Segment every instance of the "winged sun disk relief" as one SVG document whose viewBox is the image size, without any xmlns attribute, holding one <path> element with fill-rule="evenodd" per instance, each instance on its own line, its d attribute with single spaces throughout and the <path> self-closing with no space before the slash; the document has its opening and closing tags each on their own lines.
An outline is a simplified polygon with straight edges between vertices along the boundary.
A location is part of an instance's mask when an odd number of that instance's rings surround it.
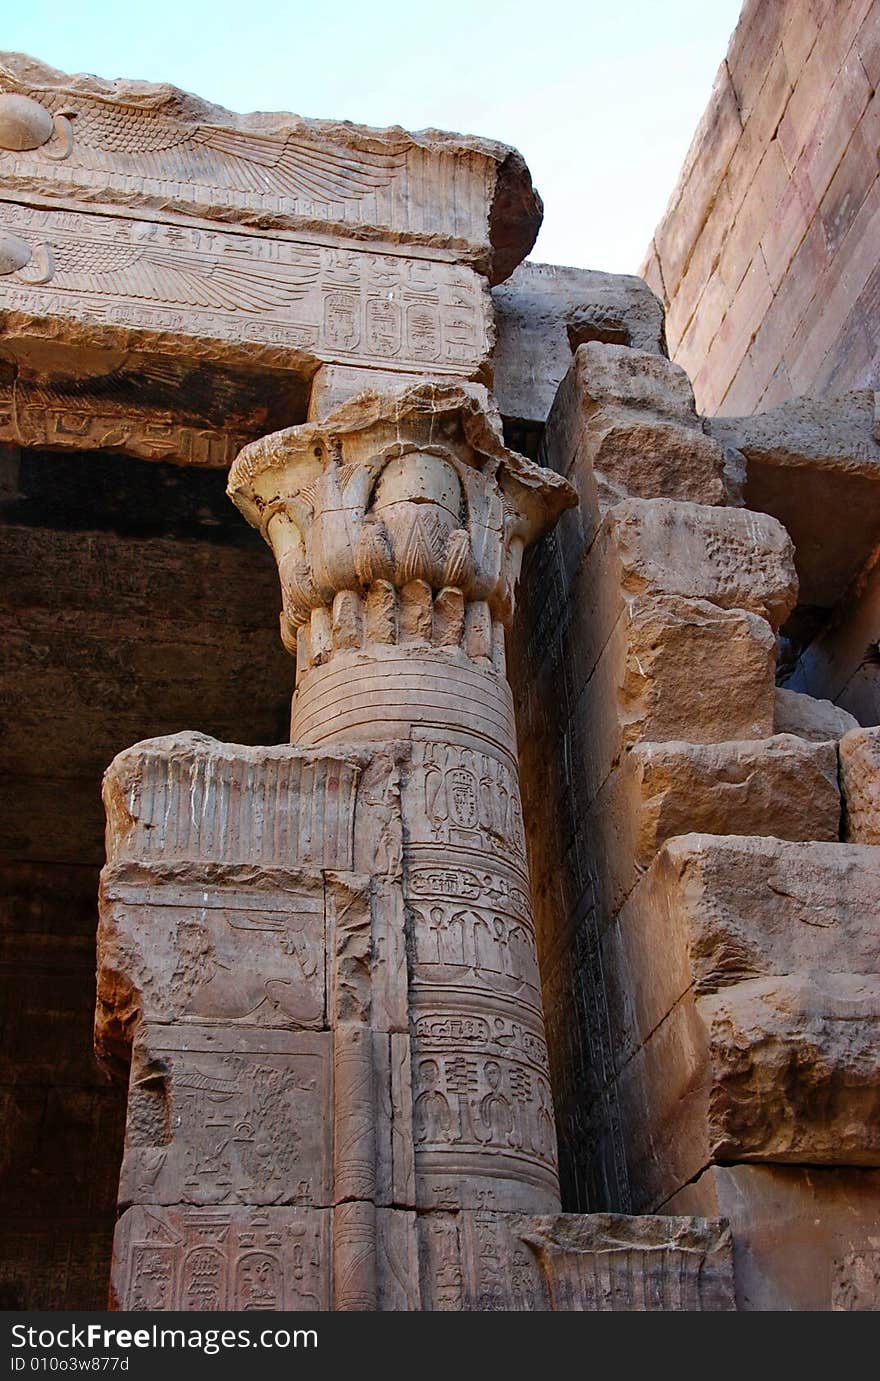
<svg viewBox="0 0 880 1381">
<path fill-rule="evenodd" d="M 60 108 L 52 114 L 31 97 L 13 93 L 0 93 L 0 150 L 19 152 L 40 151 L 41 155 L 53 161 L 62 161 L 70 157 L 73 146 L 72 128 L 69 119 L 76 113 L 70 108 Z M 58 144 L 49 144 L 57 136 Z"/>
<path fill-rule="evenodd" d="M 162 183 L 198 183 L 245 193 L 266 194 L 318 203 L 358 201 L 391 183 L 406 160 L 407 149 L 395 148 L 382 152 L 315 144 L 294 134 L 261 134 L 198 123 L 188 124 L 157 111 L 86 97 L 76 92 L 46 92 L 35 89 L 26 93 L 0 93 L 0 148 L 35 148 L 46 144 L 55 130 L 65 152 L 53 153 L 41 147 L 46 156 L 65 159 L 75 152 L 77 165 L 96 172 L 122 174 Z M 14 136 L 2 122 L 2 102 L 27 103 L 17 121 L 40 142 L 16 146 L 3 140 Z"/>
<path fill-rule="evenodd" d="M 0 230 L 0 276 L 9 276 L 16 275 L 20 281 L 35 285 L 45 283 L 52 278 L 55 266 L 54 256 L 51 247 L 46 244 L 39 244 L 34 247 L 26 241 L 10 232 Z"/>
<path fill-rule="evenodd" d="M 273 264 L 264 266 L 224 260 L 191 251 L 168 249 L 149 243 L 135 244 L 77 240 L 66 240 L 62 237 L 52 252 L 46 245 L 47 272 L 35 282 L 53 281 L 53 286 L 75 292 L 119 296 L 177 305 L 198 306 L 227 311 L 265 311 L 298 301 L 305 296 L 319 274 L 318 262 L 295 265 Z M 30 251 L 35 260 L 39 247 Z"/>
</svg>

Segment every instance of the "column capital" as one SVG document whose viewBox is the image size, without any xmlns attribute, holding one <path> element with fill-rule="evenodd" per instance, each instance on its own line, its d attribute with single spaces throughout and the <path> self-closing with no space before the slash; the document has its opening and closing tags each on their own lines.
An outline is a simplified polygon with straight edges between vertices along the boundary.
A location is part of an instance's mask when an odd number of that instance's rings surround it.
<svg viewBox="0 0 880 1381">
<path fill-rule="evenodd" d="M 486 637 L 471 640 L 478 653 L 491 654 L 492 628 L 510 622 L 523 548 L 549 528 L 577 498 L 565 479 L 505 447 L 498 417 L 480 385 L 423 383 L 394 394 L 361 393 L 320 421 L 277 432 L 245 447 L 231 469 L 228 492 L 247 520 L 261 531 L 278 560 L 283 596 L 282 635 L 288 648 L 305 654 L 307 666 L 326 659 L 334 650 L 417 640 L 438 647 L 465 646 L 467 629 L 485 625 Z"/>
</svg>

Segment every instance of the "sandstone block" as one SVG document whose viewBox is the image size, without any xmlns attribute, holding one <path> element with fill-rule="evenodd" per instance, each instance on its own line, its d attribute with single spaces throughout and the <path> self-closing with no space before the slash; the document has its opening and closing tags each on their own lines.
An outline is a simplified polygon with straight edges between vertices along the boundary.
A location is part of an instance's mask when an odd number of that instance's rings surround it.
<svg viewBox="0 0 880 1381">
<path fill-rule="evenodd" d="M 536 694 L 552 698 L 560 669 L 572 683 L 567 689 L 570 707 L 569 747 L 577 765 L 569 770 L 570 787 L 584 807 L 590 804 L 626 749 L 639 741 L 707 743 L 762 739 L 772 735 L 774 638 L 767 621 L 747 611 L 723 609 L 706 601 L 659 595 L 633 601 L 631 609 L 625 609 L 611 629 L 593 667 L 576 665 L 560 668 L 554 660 L 542 668 Z"/>
<path fill-rule="evenodd" d="M 610 405 L 652 413 L 700 430 L 701 423 L 696 414 L 692 387 L 686 371 L 658 354 L 629 349 L 623 346 L 592 341 L 580 345 L 575 354 L 574 368 L 578 377 L 583 407 L 588 416 L 599 409 Z"/>
<path fill-rule="evenodd" d="M 880 845 L 880 727 L 858 728 L 847 733 L 840 741 L 840 770 L 844 804 L 844 837 L 854 843 L 869 845 Z"/>
<path fill-rule="evenodd" d="M 424 1308 L 438 1310 L 526 1312 L 537 1311 L 595 1312 L 618 1311 L 726 1311 L 734 1308 L 731 1245 L 726 1225 L 716 1220 L 678 1217 L 628 1217 L 612 1214 L 574 1214 L 537 1216 L 467 1212 L 426 1214 L 419 1218 Z"/>
<path fill-rule="evenodd" d="M 686 1186 L 664 1206 L 666 1211 L 723 1217 L 731 1223 L 737 1308 L 746 1311 L 876 1311 L 880 1294 L 880 1171 L 744 1164 L 710 1167 L 695 1182 Z"/>
<path fill-rule="evenodd" d="M 108 866 L 102 876 L 100 901 L 97 1045 L 105 1060 L 121 1055 L 134 1024 L 140 1020 L 166 1022 L 189 1018 L 215 1021 L 240 1021 L 278 1027 L 322 1027 L 326 1020 L 325 956 L 329 945 L 322 874 L 295 874 L 276 869 L 216 869 L 208 887 L 196 868 L 181 865 L 163 874 L 128 863 Z"/>
<path fill-rule="evenodd" d="M 685 373 L 661 356 L 592 341 L 579 347 L 572 365 L 561 384 L 547 421 L 543 442 L 544 463 L 569 476 L 578 490 L 588 533 L 596 528 L 600 510 L 626 495 L 645 498 L 664 497 L 710 504 L 724 504 L 725 447 L 706 435 L 695 412 L 690 384 Z"/>
<path fill-rule="evenodd" d="M 626 650 L 619 692 L 618 711 L 625 744 L 644 739 L 659 741 L 678 739 L 704 743 L 768 737 L 772 732 L 775 641 L 767 621 L 745 610 L 721 608 L 705 600 L 666 595 L 638 602 L 625 628 Z"/>
<path fill-rule="evenodd" d="M 542 424 L 550 411 L 559 385 L 572 364 L 572 352 L 586 340 L 613 342 L 646 352 L 665 354 L 662 305 L 640 278 L 526 261 L 519 266 L 507 281 L 491 290 L 497 338 L 494 356 L 494 390 L 500 410 L 508 423 Z"/>
<path fill-rule="evenodd" d="M 662 499 L 619 503 L 611 513 L 621 571 L 621 586 L 624 597 L 649 593 L 704 599 L 722 607 L 748 610 L 764 618 L 777 630 L 793 608 L 798 594 L 792 543 L 783 526 L 767 515 Z"/>
<path fill-rule="evenodd" d="M 835 605 L 877 544 L 880 533 L 877 498 L 880 481 L 880 446 L 874 434 L 874 394 L 865 388 L 836 398 L 798 398 L 753 416 L 714 418 L 706 423 L 713 438 L 742 452 L 746 461 L 745 503 L 749 508 L 772 514 L 784 524 L 794 541 L 802 602 L 826 608 Z M 846 542 L 828 542 L 828 531 L 846 531 Z"/>
<path fill-rule="evenodd" d="M 777 734 L 793 734 L 810 741 L 817 742 L 838 741 L 851 730 L 859 728 L 855 717 L 831 701 L 783 688 L 777 688 L 775 694 L 774 728 Z"/>
<path fill-rule="evenodd" d="M 599 414 L 584 438 L 580 454 L 581 463 L 590 462 L 595 470 L 603 504 L 612 503 L 629 495 L 647 499 L 664 497 L 685 499 L 704 504 L 720 504 L 724 498 L 723 476 L 725 462 L 724 451 L 713 439 L 692 428 L 669 422 L 637 420 L 622 410 L 607 408 Z"/>
<path fill-rule="evenodd" d="M 791 843 L 766 838 L 690 835 L 668 841 L 603 940 L 603 960 L 616 1034 L 616 1086 L 628 1135 L 630 1178 L 637 1207 L 654 1208 L 714 1161 L 737 1160 L 865 1165 L 880 1164 L 880 1046 L 880 969 L 874 920 L 880 895 L 880 865 L 872 849 L 846 845 Z"/>
<path fill-rule="evenodd" d="M 664 842 L 683 833 L 752 834 L 791 840 L 837 841 L 840 821 L 840 796 L 837 778 L 837 755 L 833 743 L 809 743 L 788 734 L 762 740 L 708 744 L 677 742 L 634 744 L 583 812 L 575 811 L 577 832 L 588 842 L 587 863 L 604 925 L 614 917 Z M 572 788 L 544 773 L 553 814 L 553 829 L 564 849 L 575 843 L 566 821 Z M 543 876 L 543 861 L 536 864 L 535 877 Z"/>
</svg>

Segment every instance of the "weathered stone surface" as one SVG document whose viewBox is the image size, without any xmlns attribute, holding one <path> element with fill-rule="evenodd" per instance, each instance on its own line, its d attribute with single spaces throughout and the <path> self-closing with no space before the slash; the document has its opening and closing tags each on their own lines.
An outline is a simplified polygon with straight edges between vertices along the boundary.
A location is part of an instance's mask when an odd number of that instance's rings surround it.
<svg viewBox="0 0 880 1381">
<path fill-rule="evenodd" d="M 851 730 L 858 728 L 858 721 L 848 712 L 832 702 L 799 692 L 777 687 L 775 694 L 774 728 L 778 734 L 793 734 L 813 742 L 838 741 Z"/>
<path fill-rule="evenodd" d="M 684 1187 L 664 1208 L 669 1211 L 721 1215 L 731 1223 L 737 1308 L 746 1311 L 877 1311 L 880 1284 L 880 1256 L 877 1237 L 880 1224 L 880 1171 L 791 1166 L 734 1165 L 709 1167 L 694 1183 Z"/>
<path fill-rule="evenodd" d="M 873 850 L 857 846 L 790 843 L 767 839 L 689 835 L 668 842 L 603 939 L 603 951 L 616 1039 L 614 1080 L 629 1129 L 630 1176 L 636 1206 L 656 1207 L 713 1161 L 741 1160 L 866 1165 L 879 1164 L 877 1031 L 880 1027 L 880 980 L 874 927 L 880 872 Z"/>
<path fill-rule="evenodd" d="M 287 746 L 250 748 L 239 744 L 224 744 L 198 733 L 188 732 L 137 744 L 118 755 L 105 774 L 103 795 L 107 817 L 107 861 L 199 859 L 227 864 L 352 868 L 356 794 L 365 756 L 312 753 Z"/>
<path fill-rule="evenodd" d="M 297 1204 L 320 1208 L 334 1202 L 334 1180 L 331 1156 L 332 1123 L 328 1115 L 333 1084 L 333 1037 L 327 1031 L 293 1032 L 187 1024 L 165 1026 L 142 1024 L 133 1050 L 125 1149 L 120 1177 L 120 1204 L 256 1205 Z"/>
<path fill-rule="evenodd" d="M 844 802 L 844 837 L 855 844 L 880 845 L 880 728 L 857 728 L 844 735 L 839 746 L 841 784 Z"/>
<path fill-rule="evenodd" d="M 767 621 L 740 609 L 722 609 L 706 601 L 670 595 L 637 602 L 630 622 L 622 626 L 620 636 L 626 639 L 625 669 L 620 684 L 618 711 L 625 744 L 641 738 L 657 741 L 688 738 L 698 742 L 717 742 L 737 738 L 763 738 L 772 733 L 775 643 Z"/>
<path fill-rule="evenodd" d="M 726 1311 L 734 1308 L 730 1234 L 722 1222 L 680 1217 L 627 1218 L 608 1214 L 529 1217 L 482 1212 L 424 1214 L 418 1221 L 422 1246 L 424 1307 L 439 1310 L 531 1312 L 537 1311 Z"/>
<path fill-rule="evenodd" d="M 747 507 L 772 514 L 783 523 L 794 541 L 802 602 L 828 609 L 835 605 L 876 546 L 880 533 L 877 502 L 880 480 L 880 446 L 874 433 L 874 393 L 866 389 L 836 398 L 797 398 L 756 416 L 715 418 L 707 422 L 712 435 L 740 452 L 747 462 L 744 496 Z M 829 532 L 846 532 L 846 541 L 828 541 Z"/>
<path fill-rule="evenodd" d="M 666 839 L 689 833 L 771 836 L 789 841 L 838 840 L 841 806 L 837 775 L 837 755 L 833 743 L 809 744 L 788 734 L 762 740 L 708 744 L 675 742 L 635 744 L 598 795 L 590 812 L 589 827 L 605 913 L 613 916 Z"/>
<path fill-rule="evenodd" d="M 632 811 L 641 824 L 637 862 L 647 863 L 665 839 L 683 833 L 766 835 L 792 841 L 838 840 L 840 810 L 836 752 L 832 743 L 807 744 L 788 734 L 759 741 L 711 744 L 641 743 L 634 746 L 627 757 L 641 801 L 641 811 Z"/>
<path fill-rule="evenodd" d="M 798 594 L 791 540 L 782 525 L 767 517 L 737 509 L 718 509 L 710 506 L 656 499 L 619 503 L 610 513 L 620 570 L 621 595 L 624 600 L 645 594 L 677 595 L 707 600 L 722 607 L 748 610 L 768 620 L 774 630 L 781 625 L 794 606 Z"/>
<path fill-rule="evenodd" d="M 592 341 L 579 347 L 558 392 L 547 421 L 542 452 L 546 462 L 575 482 L 584 508 L 583 521 L 589 535 L 599 522 L 600 508 L 629 495 L 644 498 L 664 497 L 717 505 L 725 502 L 723 447 L 705 435 L 695 410 L 688 377 L 661 356 Z"/>
<path fill-rule="evenodd" d="M 672 419 L 701 431 L 702 424 L 696 414 L 691 383 L 685 371 L 658 354 L 628 349 L 622 346 L 597 342 L 588 342 L 579 347 L 575 355 L 575 369 L 581 386 L 584 407 L 588 415 L 609 405 L 644 411 Z"/>
<path fill-rule="evenodd" d="M 320 1028 L 326 1020 L 325 955 L 328 945 L 323 878 L 319 874 L 303 875 L 276 870 L 216 869 L 206 898 L 204 877 L 192 865 L 160 872 L 138 865 L 116 865 L 103 870 L 101 886 L 99 944 L 101 959 L 98 990 L 99 1017 L 96 1038 L 102 1047 L 113 1043 L 113 1035 L 140 1018 L 167 1023 L 185 1017 L 224 1021 L 249 1021 L 258 1025 Z"/>
<path fill-rule="evenodd" d="M 669 497 L 691 500 L 704 504 L 724 502 L 725 455 L 712 439 L 691 428 L 660 421 L 644 422 L 622 415 L 615 409 L 603 409 L 602 420 L 591 427 L 584 444 L 584 453 L 592 459 L 603 504 L 613 503 L 630 495 L 647 499 Z"/>
<path fill-rule="evenodd" d="M 521 263 L 510 278 L 492 291 L 497 337 L 494 359 L 494 389 L 500 410 L 508 423 L 542 425 L 550 412 L 557 389 L 571 365 L 573 352 L 585 341 L 595 340 L 621 344 L 639 351 L 666 354 L 661 304 L 639 278 L 530 262 Z"/>
<path fill-rule="evenodd" d="M 285 113 L 238 115 L 168 85 L 64 74 L 20 53 L 0 53 L 0 92 L 26 101 L 31 128 L 39 127 L 39 142 L 12 137 L 8 120 L 0 134 L 0 158 L 5 182 L 22 192 L 178 212 L 218 221 L 347 235 L 351 239 L 450 249 L 500 283 L 532 248 L 543 210 L 521 157 L 511 147 L 492 141 L 431 130 L 412 135 L 397 127 L 385 131 L 344 122 L 308 120 Z M 340 287 L 344 293 L 347 279 L 340 268 Z"/>
</svg>

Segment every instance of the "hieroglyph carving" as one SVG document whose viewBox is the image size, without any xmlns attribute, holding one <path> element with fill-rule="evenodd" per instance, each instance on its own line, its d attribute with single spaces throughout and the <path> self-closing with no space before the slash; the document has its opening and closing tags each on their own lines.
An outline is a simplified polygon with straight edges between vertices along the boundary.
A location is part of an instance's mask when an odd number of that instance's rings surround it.
<svg viewBox="0 0 880 1381">
<path fill-rule="evenodd" d="M 120 1180 L 121 1204 L 280 1204 L 327 1205 L 331 1198 L 330 1130 L 327 1112 L 332 1103 L 332 1035 L 327 1032 L 286 1032 L 240 1028 L 144 1025 L 133 1050 L 125 1150 Z"/>
<path fill-rule="evenodd" d="M 53 385 L 19 380 L 0 384 L 0 444 L 40 449 L 121 451 L 142 459 L 226 469 L 250 436 L 241 429 L 180 424 L 170 410 L 126 403 L 89 394 L 84 388 L 80 396 L 67 396 Z"/>
<path fill-rule="evenodd" d="M 5 204 L 0 205 L 0 307 L 30 319 L 71 317 L 86 325 L 200 337 L 319 359 L 470 376 L 479 373 L 489 352 L 489 304 L 484 281 L 467 266 L 351 245 L 242 234 L 218 228 Z"/>
<path fill-rule="evenodd" d="M 117 1227 L 110 1298 L 116 1308 L 141 1312 L 318 1311 L 330 1308 L 330 1211 L 299 1208 L 189 1210 L 133 1207 L 123 1214 Z"/>
</svg>

